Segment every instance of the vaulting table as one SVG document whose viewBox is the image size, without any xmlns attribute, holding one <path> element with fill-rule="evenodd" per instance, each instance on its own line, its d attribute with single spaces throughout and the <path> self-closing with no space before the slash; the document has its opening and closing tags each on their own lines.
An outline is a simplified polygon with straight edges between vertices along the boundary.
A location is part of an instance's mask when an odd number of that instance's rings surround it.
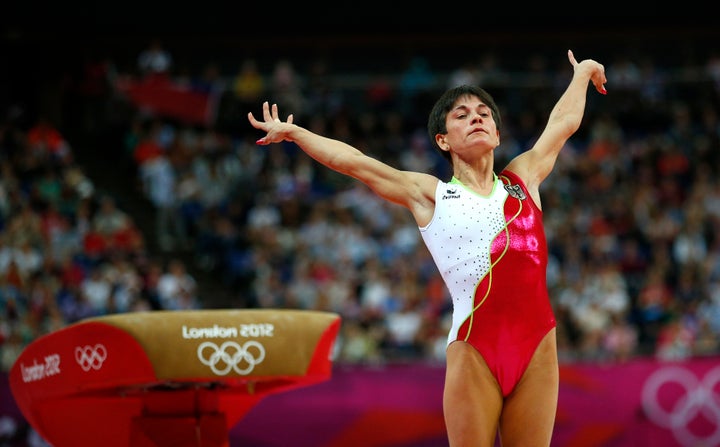
<svg viewBox="0 0 720 447">
<path fill-rule="evenodd" d="M 26 347 L 10 370 L 10 385 L 17 404 L 32 427 L 55 447 L 229 447 L 228 431 L 254 406 L 268 395 L 328 380 L 331 375 L 333 352 L 341 321 L 337 314 L 319 311 L 266 309 L 234 310 L 208 310 L 135 312 L 85 319 L 37 339 Z"/>
</svg>

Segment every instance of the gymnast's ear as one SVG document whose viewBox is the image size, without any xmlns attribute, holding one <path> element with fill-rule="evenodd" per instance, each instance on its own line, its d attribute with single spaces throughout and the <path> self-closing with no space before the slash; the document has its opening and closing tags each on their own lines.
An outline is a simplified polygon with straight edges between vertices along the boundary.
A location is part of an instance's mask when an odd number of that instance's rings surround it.
<svg viewBox="0 0 720 447">
<path fill-rule="evenodd" d="M 438 133 L 440 134 L 436 134 L 435 139 L 437 146 L 443 151 L 449 151 L 450 149 L 450 145 L 446 141 L 446 134 L 442 134 Z"/>
</svg>

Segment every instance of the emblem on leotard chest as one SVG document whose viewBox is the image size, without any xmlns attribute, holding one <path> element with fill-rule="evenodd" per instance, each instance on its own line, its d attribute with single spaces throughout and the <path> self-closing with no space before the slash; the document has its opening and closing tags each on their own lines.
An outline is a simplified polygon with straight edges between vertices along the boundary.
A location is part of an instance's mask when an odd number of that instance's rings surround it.
<svg viewBox="0 0 720 447">
<path fill-rule="evenodd" d="M 505 184 L 504 187 L 511 197 L 521 200 L 525 200 L 527 197 L 526 195 L 520 186 L 521 185 L 515 185 Z"/>
</svg>

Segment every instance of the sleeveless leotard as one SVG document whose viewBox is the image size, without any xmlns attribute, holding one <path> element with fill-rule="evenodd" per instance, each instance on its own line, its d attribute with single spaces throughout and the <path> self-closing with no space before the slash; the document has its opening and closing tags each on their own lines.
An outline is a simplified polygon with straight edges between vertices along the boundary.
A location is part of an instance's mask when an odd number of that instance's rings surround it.
<svg viewBox="0 0 720 447">
<path fill-rule="evenodd" d="M 468 342 L 481 354 L 500 385 L 504 396 L 510 394 L 526 369 L 540 341 L 556 324 L 546 284 L 547 247 L 542 219 L 542 211 L 537 207 L 520 178 L 512 172 L 503 171 L 495 180 L 492 192 L 487 196 L 482 196 L 466 188 L 455 177 L 448 183 L 441 181 L 437 185 L 434 215 L 429 224 L 419 228 L 424 241 L 436 264 L 452 297 L 453 305 L 452 326 L 448 335 L 447 344 L 460 340 Z"/>
</svg>

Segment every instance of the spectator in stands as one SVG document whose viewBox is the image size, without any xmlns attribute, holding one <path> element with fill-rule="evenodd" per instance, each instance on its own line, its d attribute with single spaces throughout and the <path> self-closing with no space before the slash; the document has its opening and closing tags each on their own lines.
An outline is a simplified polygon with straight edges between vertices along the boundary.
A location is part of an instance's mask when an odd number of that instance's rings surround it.
<svg viewBox="0 0 720 447">
<path fill-rule="evenodd" d="M 20 330 L 17 326 L 11 326 L 7 334 L 4 334 L 6 338 L 2 344 L 2 350 L 0 350 L 0 370 L 4 372 L 9 372 L 18 357 L 26 346 L 27 340 L 23 340 Z"/>
<path fill-rule="evenodd" d="M 172 310 L 188 310 L 201 308 L 197 295 L 197 283 L 194 277 L 188 272 L 184 262 L 178 258 L 174 258 L 168 261 L 166 270 L 158 277 L 157 288 L 158 298 L 163 309 Z"/>
<path fill-rule="evenodd" d="M 303 93 L 304 84 L 303 80 L 297 71 L 293 62 L 288 59 L 281 59 L 276 62 L 268 85 L 269 91 L 273 98 L 278 98 L 282 105 L 286 106 L 292 110 L 302 110 L 306 105 L 306 100 Z"/>
<path fill-rule="evenodd" d="M 638 332 L 636 327 L 631 324 L 629 320 L 625 315 L 617 314 L 611 314 L 611 319 L 609 327 L 604 333 L 602 342 L 605 358 L 607 361 L 622 362 L 628 361 L 634 354 L 638 344 Z"/>
<path fill-rule="evenodd" d="M 185 226 L 185 221 L 180 212 L 180 206 L 178 196 L 178 173 L 170 158 L 164 152 L 160 155 L 144 163 L 140 168 L 139 174 L 143 187 L 144 194 L 153 204 L 156 212 L 155 217 L 155 237 L 161 250 L 166 251 L 171 251 L 175 249 L 187 249 L 189 246 L 187 230 Z"/>
<path fill-rule="evenodd" d="M 52 123 L 48 117 L 41 116 L 35 124 L 27 131 L 28 157 L 32 159 L 36 159 L 40 162 L 47 160 L 59 164 L 66 164 L 72 162 L 72 152 L 69 144 L 57 127 Z"/>
<path fill-rule="evenodd" d="M 92 219 L 92 229 L 96 232 L 103 238 L 105 245 L 105 249 L 108 253 L 116 251 L 124 253 L 137 253 L 143 248 L 144 244 L 143 236 L 137 228 L 135 223 L 129 215 L 123 210 L 118 207 L 116 199 L 111 196 L 107 195 L 100 198 L 99 207 Z"/>
<path fill-rule="evenodd" d="M 80 285 L 80 292 L 84 301 L 88 303 L 94 315 L 105 315 L 110 311 L 112 296 L 112 285 L 105 274 L 105 269 L 104 265 L 97 265 L 92 268 L 88 276 L 83 279 Z"/>
<path fill-rule="evenodd" d="M 363 182 L 388 201 L 405 207 L 411 212 L 453 298 L 453 325 L 448 337 L 444 399 L 445 419 L 451 447 L 468 445 L 493 446 L 499 433 L 504 446 L 550 445 L 558 400 L 559 378 L 555 323 L 546 284 L 547 251 L 540 207 L 539 186 L 552 170 L 560 150 L 580 126 L 584 114 L 588 84 L 592 83 L 599 92 L 606 93 L 604 67 L 594 60 L 577 61 L 569 50 L 567 56 L 574 71 L 570 84 L 552 110 L 545 129 L 530 149 L 516 157 L 497 175 L 494 171 L 494 150 L 500 143 L 500 114 L 493 98 L 480 87 L 463 86 L 446 91 L 433 106 L 428 123 L 428 132 L 436 147 L 453 167 L 452 180 L 447 183 L 430 174 L 395 169 L 343 142 L 315 134 L 294 124 L 291 113 L 286 122 L 280 121 L 277 104 L 263 103 L 263 121 L 247 114 L 252 126 L 267 133 L 257 143 L 264 145 L 292 141 L 311 157 L 333 170 Z"/>
<path fill-rule="evenodd" d="M 170 73 L 173 67 L 173 58 L 171 54 L 166 48 L 161 39 L 157 38 L 153 38 L 148 44 L 149 45 L 138 54 L 137 67 L 141 76 L 146 77 L 155 77 L 166 78 Z"/>
<path fill-rule="evenodd" d="M 266 88 L 266 82 L 259 70 L 258 63 L 254 58 L 248 58 L 242 62 L 235 76 L 233 77 L 231 85 L 231 91 L 239 109 L 244 111 L 259 101 Z"/>
<path fill-rule="evenodd" d="M 420 56 L 413 56 L 407 63 L 407 65 L 400 75 L 398 90 L 400 106 L 402 112 L 405 116 L 409 116 L 418 108 L 424 108 L 429 102 L 437 82 L 437 77 L 431 67 L 429 60 Z"/>
</svg>

